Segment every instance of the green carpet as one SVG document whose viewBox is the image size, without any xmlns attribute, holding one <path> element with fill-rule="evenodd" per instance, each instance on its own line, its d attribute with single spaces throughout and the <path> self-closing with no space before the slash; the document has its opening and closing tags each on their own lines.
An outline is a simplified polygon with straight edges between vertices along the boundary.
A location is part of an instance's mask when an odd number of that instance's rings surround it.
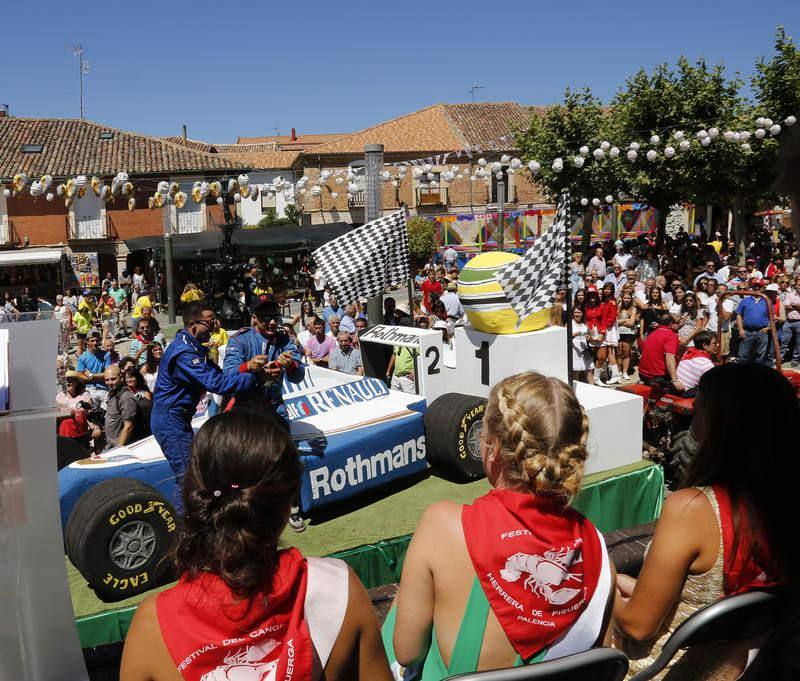
<svg viewBox="0 0 800 681">
<path fill-rule="evenodd" d="M 415 483 L 407 481 L 387 492 L 386 487 L 373 495 L 368 495 L 359 499 L 357 505 L 338 507 L 338 515 L 314 517 L 303 534 L 297 534 L 288 529 L 281 538 L 285 545 L 298 547 L 305 555 L 322 556 L 367 544 L 412 533 L 425 509 L 436 500 L 449 499 L 459 503 L 467 503 L 489 490 L 489 484 L 484 480 L 463 484 L 453 483 L 431 475 Z M 139 602 L 145 596 L 137 596 L 115 603 L 104 603 L 97 598 L 74 567 L 67 561 L 69 583 L 76 618 L 131 606 Z M 640 462 L 631 465 L 587 476 L 583 482 L 583 487 L 593 487 L 605 480 L 652 467 L 649 462 Z M 604 528 L 599 520 L 594 520 L 602 530 L 615 528 Z"/>
</svg>

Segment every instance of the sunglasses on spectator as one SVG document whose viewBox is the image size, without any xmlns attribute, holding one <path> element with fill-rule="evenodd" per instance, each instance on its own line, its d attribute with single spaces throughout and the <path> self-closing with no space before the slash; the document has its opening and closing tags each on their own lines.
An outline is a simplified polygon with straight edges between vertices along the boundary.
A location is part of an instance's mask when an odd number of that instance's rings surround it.
<svg viewBox="0 0 800 681">
<path fill-rule="evenodd" d="M 260 314 L 258 313 L 255 315 L 259 322 L 267 324 L 273 321 L 277 323 L 282 323 L 282 315 L 278 313 L 270 314 Z"/>
</svg>

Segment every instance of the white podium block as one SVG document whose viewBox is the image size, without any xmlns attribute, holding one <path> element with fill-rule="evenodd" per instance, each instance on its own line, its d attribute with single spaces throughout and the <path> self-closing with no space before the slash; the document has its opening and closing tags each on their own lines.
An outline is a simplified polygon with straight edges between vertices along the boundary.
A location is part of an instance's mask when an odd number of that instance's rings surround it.
<svg viewBox="0 0 800 681">
<path fill-rule="evenodd" d="M 643 406 L 641 397 L 628 393 L 595 386 L 580 382 L 573 382 L 574 389 L 589 418 L 589 436 L 588 445 L 589 457 L 586 463 L 586 474 L 595 473 L 642 461 L 642 428 Z"/>
<path fill-rule="evenodd" d="M 446 379 L 447 391 L 483 397 L 488 397 L 491 387 L 505 378 L 526 371 L 535 371 L 567 382 L 567 348 L 566 329 L 562 327 L 551 327 L 536 331 L 517 334 L 502 335 L 488 334 L 468 326 L 457 327 L 454 342 L 456 361 L 454 370 L 449 371 Z"/>
</svg>

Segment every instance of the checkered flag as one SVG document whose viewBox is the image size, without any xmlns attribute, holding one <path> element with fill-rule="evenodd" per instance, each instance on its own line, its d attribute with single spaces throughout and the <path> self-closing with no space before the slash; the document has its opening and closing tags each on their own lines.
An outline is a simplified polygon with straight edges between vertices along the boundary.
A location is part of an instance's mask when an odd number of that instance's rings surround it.
<svg viewBox="0 0 800 681">
<path fill-rule="evenodd" d="M 540 237 L 521 259 L 512 262 L 497 270 L 495 277 L 500 284 L 510 304 L 518 316 L 517 329 L 521 325 L 525 318 L 544 309 L 552 307 L 556 292 L 565 280 L 566 263 L 568 247 L 567 242 L 569 231 L 569 196 L 564 194 L 559 202 L 554 223 L 550 229 Z"/>
<path fill-rule="evenodd" d="M 312 257 L 328 283 L 343 303 L 351 303 L 362 297 L 369 297 L 382 294 L 385 288 L 408 280 L 410 275 L 408 237 L 405 212 L 401 210 L 368 223 L 333 240 L 314 251 Z"/>
</svg>

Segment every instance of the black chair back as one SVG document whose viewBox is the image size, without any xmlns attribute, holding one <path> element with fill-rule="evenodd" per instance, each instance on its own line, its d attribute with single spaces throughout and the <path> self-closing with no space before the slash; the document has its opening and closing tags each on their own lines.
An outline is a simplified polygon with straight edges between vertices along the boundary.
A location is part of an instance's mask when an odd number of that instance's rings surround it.
<svg viewBox="0 0 800 681">
<path fill-rule="evenodd" d="M 743 641 L 767 633 L 780 624 L 781 620 L 784 615 L 779 592 L 763 591 L 754 591 L 724 598 L 700 609 L 682 623 L 673 633 L 664 645 L 661 653 L 651 666 L 632 677 L 629 681 L 645 681 L 654 677 L 662 671 L 679 650 L 710 643 Z"/>
<path fill-rule="evenodd" d="M 623 681 L 628 669 L 628 658 L 621 652 L 611 648 L 597 648 L 561 658 L 520 667 L 462 674 L 447 678 L 462 681 Z"/>
</svg>

